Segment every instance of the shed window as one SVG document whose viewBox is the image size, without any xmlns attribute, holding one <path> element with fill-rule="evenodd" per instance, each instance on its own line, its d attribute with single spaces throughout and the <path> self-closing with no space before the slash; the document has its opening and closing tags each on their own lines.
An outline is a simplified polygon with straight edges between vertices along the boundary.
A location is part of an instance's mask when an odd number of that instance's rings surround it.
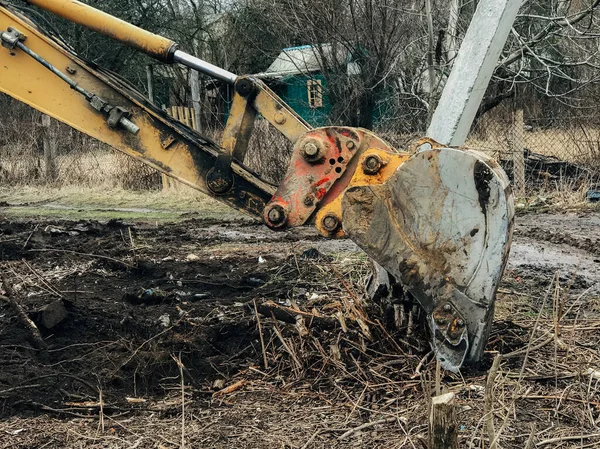
<svg viewBox="0 0 600 449">
<path fill-rule="evenodd" d="M 321 80 L 308 80 L 307 83 L 308 99 L 308 103 L 310 108 L 319 108 L 323 106 L 322 91 L 322 85 Z"/>
</svg>

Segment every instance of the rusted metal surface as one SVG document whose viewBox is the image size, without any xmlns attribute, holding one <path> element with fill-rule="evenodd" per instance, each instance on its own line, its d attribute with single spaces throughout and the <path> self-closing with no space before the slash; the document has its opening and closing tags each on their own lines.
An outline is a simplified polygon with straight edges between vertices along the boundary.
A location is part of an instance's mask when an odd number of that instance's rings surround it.
<svg viewBox="0 0 600 449">
<path fill-rule="evenodd" d="M 149 32 L 101 11 L 75 0 L 28 0 L 28 2 L 65 19 L 117 40 L 152 56 L 164 62 L 172 62 L 177 46 L 175 42 L 163 37 Z"/>
<path fill-rule="evenodd" d="M 381 184 L 386 181 L 393 175 L 400 165 L 410 157 L 409 153 L 403 152 L 397 152 L 389 147 L 383 142 L 379 142 L 370 138 L 368 144 L 372 145 L 378 143 L 383 144 L 384 148 L 369 148 L 355 158 L 351 180 L 343 186 L 345 190 L 358 186 Z M 346 236 L 342 226 L 342 203 L 343 193 L 332 192 L 336 195 L 331 201 L 324 201 L 325 204 L 320 208 L 316 215 L 315 224 L 321 235 L 328 237 L 341 238 Z M 336 217 L 340 225 L 334 229 L 330 228 L 325 221 L 329 217 Z M 336 187 L 342 187 L 342 185 Z"/>
<path fill-rule="evenodd" d="M 368 146 L 375 145 L 393 151 L 387 144 L 366 130 L 343 127 L 324 127 L 306 133 L 296 142 L 287 173 L 265 211 L 264 217 L 266 224 L 274 229 L 284 229 L 288 227 L 299 226 L 307 222 L 316 210 L 324 207 L 341 195 L 352 178 L 358 164 L 358 157 Z M 342 227 L 331 224 L 334 219 L 341 223 L 341 214 L 339 210 L 328 209 L 329 215 L 327 222 L 331 225 L 326 225 L 321 229 L 331 229 L 324 232 L 329 236 L 335 235 Z M 269 219 L 270 210 L 275 207 L 285 212 L 285 223 L 275 223 Z"/>
<path fill-rule="evenodd" d="M 513 218 L 512 194 L 506 176 L 496 163 L 480 153 L 447 148 L 437 148 L 420 151 L 398 166 L 393 175 L 382 183 L 351 186 L 342 199 L 342 219 L 344 232 L 381 265 L 399 280 L 419 302 L 427 314 L 434 348 L 445 369 L 456 371 L 464 361 L 475 361 L 481 358 L 489 334 L 496 291 L 502 275 L 510 246 Z"/>
</svg>

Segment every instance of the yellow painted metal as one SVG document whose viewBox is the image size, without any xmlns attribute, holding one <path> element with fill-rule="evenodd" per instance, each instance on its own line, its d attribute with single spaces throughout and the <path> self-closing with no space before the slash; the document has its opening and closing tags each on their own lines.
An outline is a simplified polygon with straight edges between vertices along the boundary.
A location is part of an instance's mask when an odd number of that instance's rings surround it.
<svg viewBox="0 0 600 449">
<path fill-rule="evenodd" d="M 288 139 L 294 143 L 302 136 L 312 129 L 306 122 L 263 83 L 257 81 L 256 83 L 260 88 L 253 102 L 255 109 Z"/>
<path fill-rule="evenodd" d="M 236 93 L 235 92 L 233 99 L 229 115 L 223 135 L 221 146 L 234 158 L 240 162 L 243 162 L 247 151 L 256 116 L 256 110 L 248 103 L 247 99 Z"/>
<path fill-rule="evenodd" d="M 187 138 L 169 125 L 167 120 L 132 97 L 125 96 L 111 85 L 112 81 L 105 75 L 94 70 L 42 34 L 23 20 L 4 8 L 0 7 L 0 31 L 12 27 L 28 36 L 25 43 L 30 49 L 42 56 L 56 68 L 69 74 L 80 86 L 117 106 L 125 108 L 132 113 L 130 118 L 141 130 L 135 135 L 108 127 L 105 116 L 91 107 L 82 95 L 71 89 L 67 84 L 26 54 L 17 49 L 13 51 L 0 47 L 0 91 L 88 135 L 97 139 L 194 188 L 210 194 L 201 167 L 214 163 L 212 158 L 218 154 L 219 146 L 199 149 Z M 264 192 L 272 194 L 275 188 L 253 177 L 250 182 Z M 248 202 L 257 203 L 256 207 L 248 207 L 253 213 L 262 214 L 261 206 L 248 195 Z M 248 177 L 248 173 L 234 163 L 231 168 L 238 175 Z M 10 115 L 10 110 L 2 113 Z"/>
<path fill-rule="evenodd" d="M 385 183 L 406 160 L 412 155 L 407 152 L 398 153 L 387 150 L 376 148 L 370 148 L 363 152 L 360 156 L 357 167 L 349 184 L 346 190 L 358 186 L 381 184 Z M 333 235 L 324 229 L 322 222 L 325 217 L 333 215 L 342 223 L 342 203 L 343 193 L 335 198 L 332 202 L 324 206 L 317 212 L 315 224 L 320 234 L 327 237 L 343 238 L 345 235 L 342 227 Z M 371 156 L 376 156 L 382 161 L 382 167 L 378 173 L 374 175 L 366 174 L 363 168 L 365 160 Z"/>
<path fill-rule="evenodd" d="M 86 27 L 101 34 L 108 36 L 146 53 L 165 62 L 172 62 L 173 55 L 177 46 L 175 42 L 142 29 L 108 14 L 75 0 L 28 0 L 28 2 L 65 19 Z"/>
</svg>

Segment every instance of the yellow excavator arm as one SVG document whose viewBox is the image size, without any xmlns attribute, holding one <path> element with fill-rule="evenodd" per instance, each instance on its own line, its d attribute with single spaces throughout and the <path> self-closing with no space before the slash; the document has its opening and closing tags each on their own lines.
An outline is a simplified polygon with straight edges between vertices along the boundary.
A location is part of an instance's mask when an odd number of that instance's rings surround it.
<svg viewBox="0 0 600 449">
<path fill-rule="evenodd" d="M 116 75 L 80 58 L 58 37 L 40 27 L 13 4 L 0 0 L 0 33 L 3 49 L 0 55 L 0 90 L 56 119 L 127 154 L 156 169 L 231 206 L 262 218 L 274 231 L 313 223 L 324 238 L 350 237 L 378 263 L 397 278 L 425 310 L 433 348 L 445 368 L 456 370 L 466 361 L 480 360 L 489 334 L 495 296 L 509 250 L 513 216 L 512 197 L 505 173 L 496 163 L 480 153 L 440 147 L 435 141 L 423 140 L 417 152 L 398 151 L 368 130 L 346 127 L 312 128 L 257 77 L 236 75 L 179 50 L 176 44 L 74 0 L 28 0 L 34 5 L 134 47 L 166 63 L 180 63 L 234 86 L 233 104 L 220 145 L 171 118 Z M 279 186 L 273 186 L 243 164 L 254 124 L 258 113 L 295 145 L 286 174 Z"/>
</svg>

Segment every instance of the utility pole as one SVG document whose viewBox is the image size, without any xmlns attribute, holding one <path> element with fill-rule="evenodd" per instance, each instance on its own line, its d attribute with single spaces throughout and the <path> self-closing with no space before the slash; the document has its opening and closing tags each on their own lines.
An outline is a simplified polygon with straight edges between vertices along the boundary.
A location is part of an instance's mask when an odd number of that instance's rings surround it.
<svg viewBox="0 0 600 449">
<path fill-rule="evenodd" d="M 426 135 L 443 145 L 460 146 L 464 144 L 507 39 L 523 0 L 480 0 L 475 13 L 457 56 L 453 68 L 445 86 Z"/>
<path fill-rule="evenodd" d="M 190 70 L 189 75 L 189 80 L 191 92 L 193 110 L 195 119 L 194 122 L 196 131 L 200 131 L 201 121 L 201 89 L 199 73 L 195 70 Z"/>
<path fill-rule="evenodd" d="M 436 74 L 434 64 L 434 56 L 435 48 L 433 23 L 432 8 L 432 0 L 426 0 L 426 10 L 428 33 L 428 46 L 427 61 L 428 67 L 429 89 L 429 97 L 428 101 L 429 105 L 428 118 L 430 122 L 433 114 L 435 97 L 436 83 Z"/>
</svg>

